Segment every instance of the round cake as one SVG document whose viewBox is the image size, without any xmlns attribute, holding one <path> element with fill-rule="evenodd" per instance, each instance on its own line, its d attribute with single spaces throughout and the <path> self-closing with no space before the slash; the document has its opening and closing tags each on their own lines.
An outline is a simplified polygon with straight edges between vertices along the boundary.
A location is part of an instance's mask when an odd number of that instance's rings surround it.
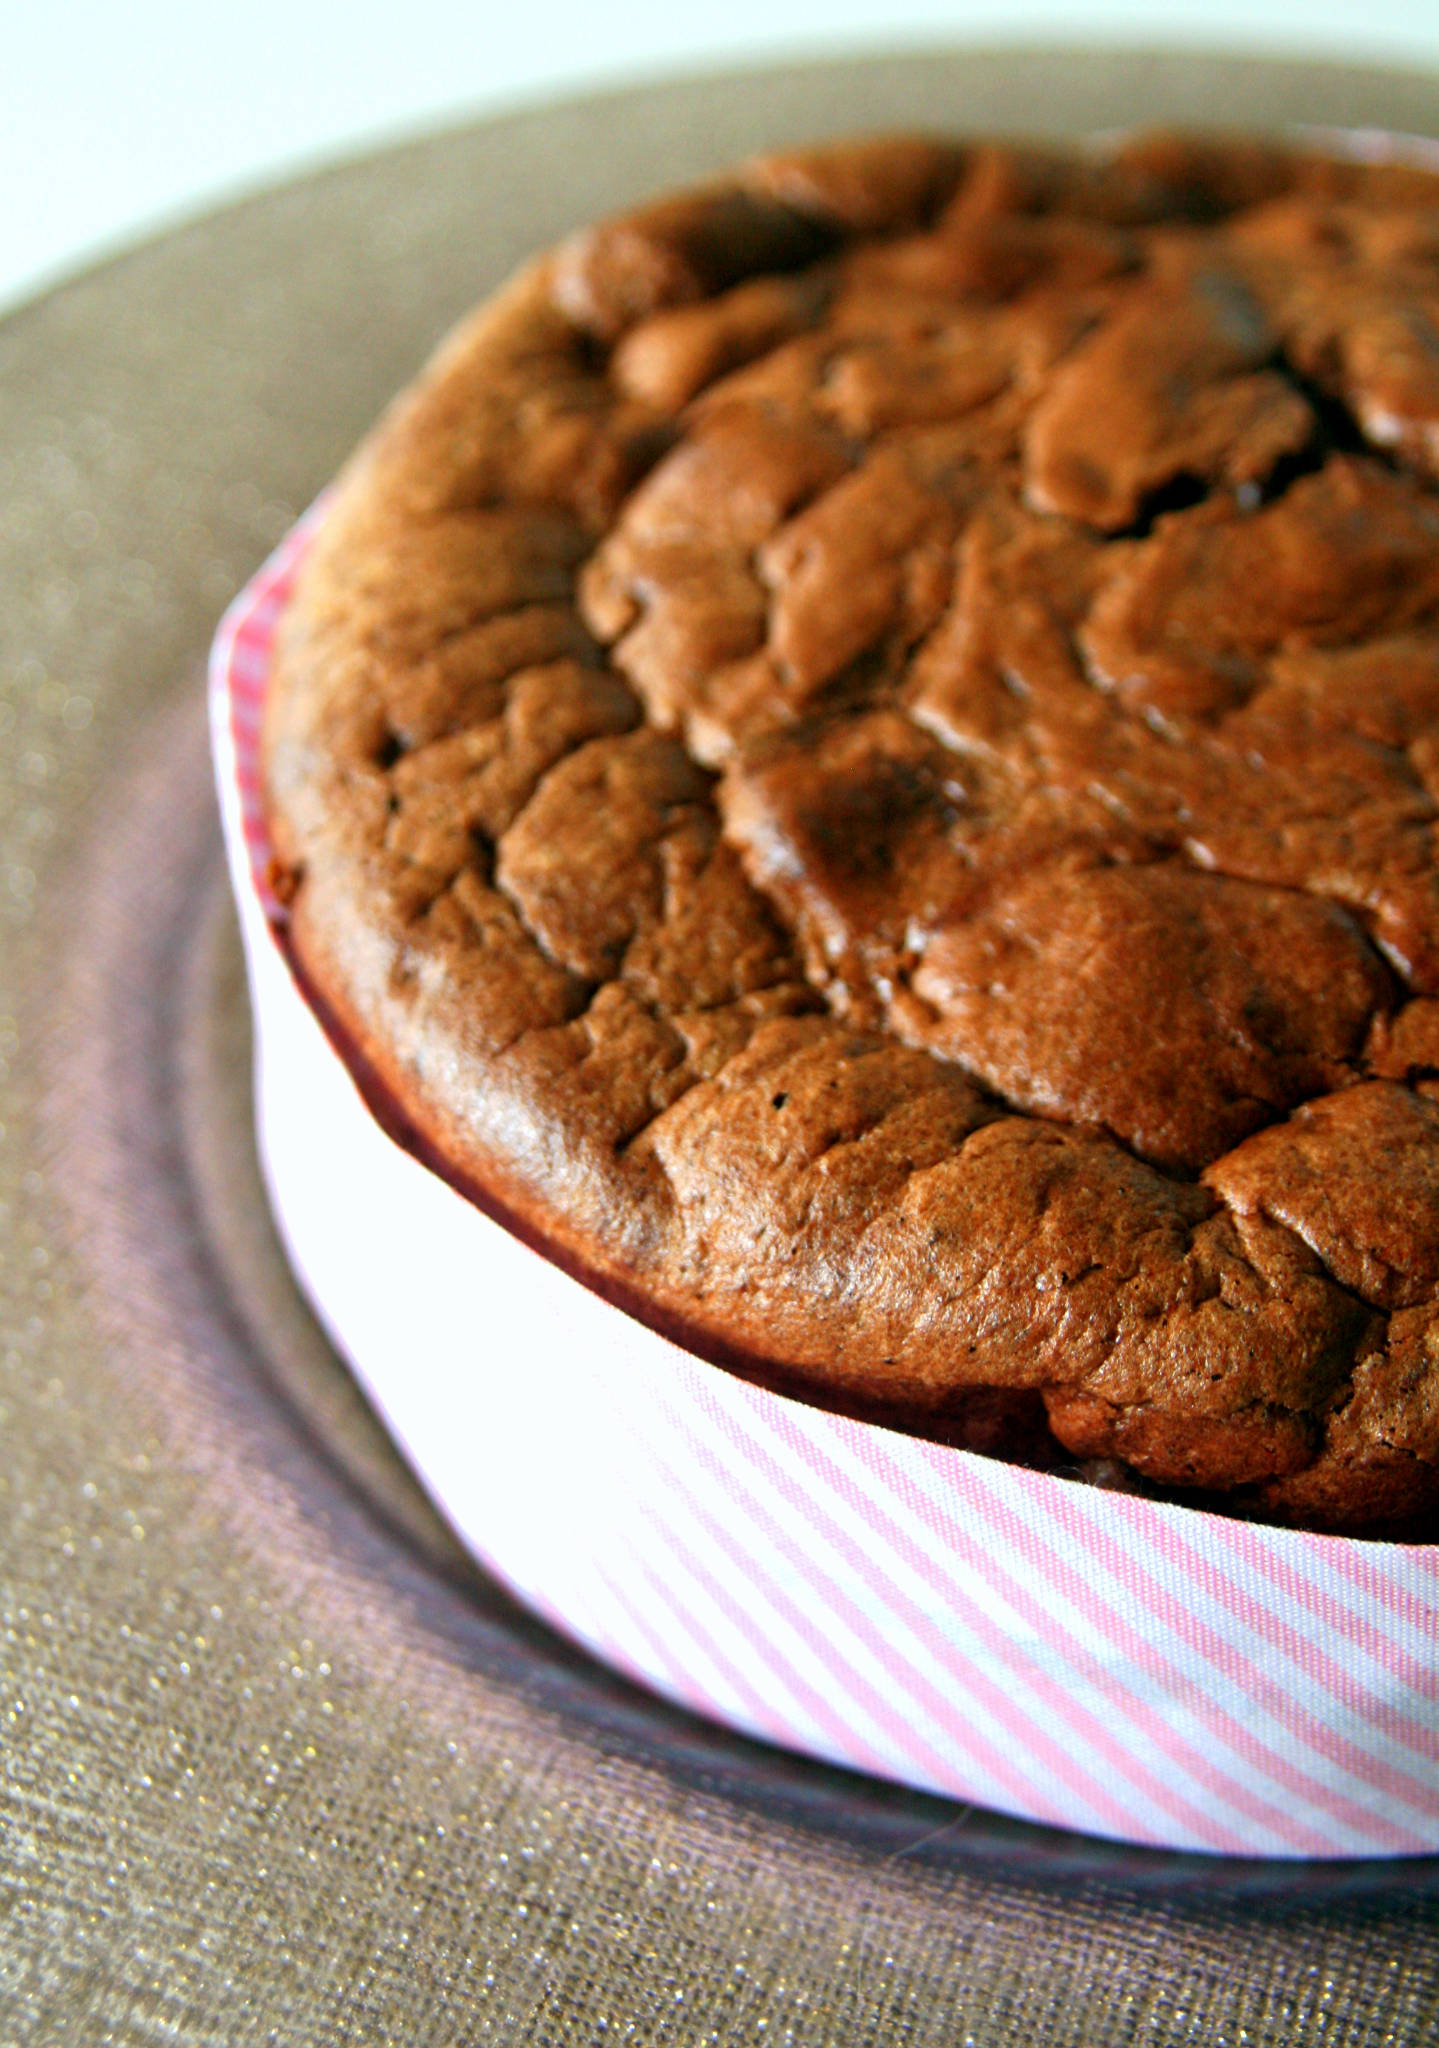
<svg viewBox="0 0 1439 2048">
<path fill-rule="evenodd" d="M 719 183 L 603 224 L 540 259 L 462 327 L 348 467 L 284 621 L 264 740 L 275 875 L 296 971 L 384 1114 L 440 1172 L 588 1282 L 705 1355 L 851 1412 L 964 1444 L 1320 1530 L 1430 1535 L 1439 1507 L 1439 176 L 1250 143 L 1155 136 L 1083 153 L 900 137 L 761 158 Z"/>
</svg>

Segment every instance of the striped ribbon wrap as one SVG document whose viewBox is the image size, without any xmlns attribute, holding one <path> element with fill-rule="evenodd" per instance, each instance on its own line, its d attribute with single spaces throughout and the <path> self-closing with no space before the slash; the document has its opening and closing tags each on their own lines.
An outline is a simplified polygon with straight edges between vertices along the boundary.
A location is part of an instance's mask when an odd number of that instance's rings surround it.
<svg viewBox="0 0 1439 2048">
<path fill-rule="evenodd" d="M 296 984 L 277 938 L 257 739 L 277 622 L 318 512 L 294 531 L 227 613 L 213 650 L 211 713 L 220 799 L 256 1019 L 258 1134 L 273 1209 L 301 1286 L 428 1492 L 478 1561 L 556 1628 L 641 1684 L 730 1727 L 815 1757 L 1043 1823 L 1170 1849 L 1295 1858 L 1369 1857 L 1439 1852 L 1439 1546 L 1384 1544 L 1258 1526 L 1060 1480 L 799 1404 L 692 1357 L 547 1263 L 384 1134 Z"/>
</svg>

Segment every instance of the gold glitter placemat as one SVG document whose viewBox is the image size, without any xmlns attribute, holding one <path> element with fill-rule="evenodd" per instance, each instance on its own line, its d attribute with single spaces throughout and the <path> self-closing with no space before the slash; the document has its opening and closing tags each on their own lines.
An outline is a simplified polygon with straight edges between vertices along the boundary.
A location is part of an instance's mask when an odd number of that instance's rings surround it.
<svg viewBox="0 0 1439 2048">
<path fill-rule="evenodd" d="M 201 664 L 218 611 L 449 322 L 527 252 L 593 214 L 782 138 L 896 124 L 1072 131 L 1149 119 L 1360 124 L 1439 134 L 1439 79 L 1232 60 L 1063 52 L 926 54 L 667 85 L 519 115 L 379 155 L 245 202 L 67 285 L 0 324 L 0 1702 L 0 2043 L 485 2043 L 1411 2043 L 1439 2031 L 1439 1864 L 1283 1867 L 1155 1856 L 1058 1836 L 783 1758 L 652 1703 L 565 1647 L 465 1565 L 296 1298 L 268 1224 L 250 1142 L 244 1000 L 204 756 Z"/>
</svg>

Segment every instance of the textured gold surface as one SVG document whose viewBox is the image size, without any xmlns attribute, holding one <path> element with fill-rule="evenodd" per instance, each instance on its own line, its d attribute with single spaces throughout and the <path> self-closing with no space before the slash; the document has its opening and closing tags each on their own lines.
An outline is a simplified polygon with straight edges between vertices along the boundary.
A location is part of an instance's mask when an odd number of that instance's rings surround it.
<svg viewBox="0 0 1439 2048">
<path fill-rule="evenodd" d="M 248 202 L 68 285 L 0 326 L 0 1559 L 0 2044 L 203 2042 L 1382 2043 L 1432 2039 L 1439 2019 L 1439 1875 L 1433 1865 L 1287 1871 L 1104 1851 L 773 1757 L 643 1700 L 557 1643 L 463 1565 L 297 1302 L 265 1220 L 245 1110 L 245 1025 L 206 778 L 199 671 L 222 605 L 445 325 L 524 253 L 586 216 L 785 136 L 900 123 L 1069 130 L 1149 118 L 1360 123 L 1439 133 L 1439 79 L 1068 53 L 911 58 L 675 86 L 517 117 L 378 157 Z"/>
</svg>

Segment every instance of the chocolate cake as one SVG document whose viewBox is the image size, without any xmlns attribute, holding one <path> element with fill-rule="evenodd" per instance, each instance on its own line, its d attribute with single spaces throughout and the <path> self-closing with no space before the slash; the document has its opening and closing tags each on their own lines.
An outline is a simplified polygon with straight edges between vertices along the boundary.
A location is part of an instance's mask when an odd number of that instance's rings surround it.
<svg viewBox="0 0 1439 2048">
<path fill-rule="evenodd" d="M 1092 1466 L 1250 1514 L 1333 1531 L 1429 1531 L 1439 1487 L 1439 177 L 1261 144 L 1146 136 L 1099 153 L 891 138 L 764 158 L 716 184 L 598 226 L 536 262 L 457 333 L 349 466 L 285 623 L 265 742 L 277 870 L 296 966 L 342 1041 L 440 1168 L 567 1264 L 699 1349 L 861 1413 L 984 1448 Z"/>
</svg>

